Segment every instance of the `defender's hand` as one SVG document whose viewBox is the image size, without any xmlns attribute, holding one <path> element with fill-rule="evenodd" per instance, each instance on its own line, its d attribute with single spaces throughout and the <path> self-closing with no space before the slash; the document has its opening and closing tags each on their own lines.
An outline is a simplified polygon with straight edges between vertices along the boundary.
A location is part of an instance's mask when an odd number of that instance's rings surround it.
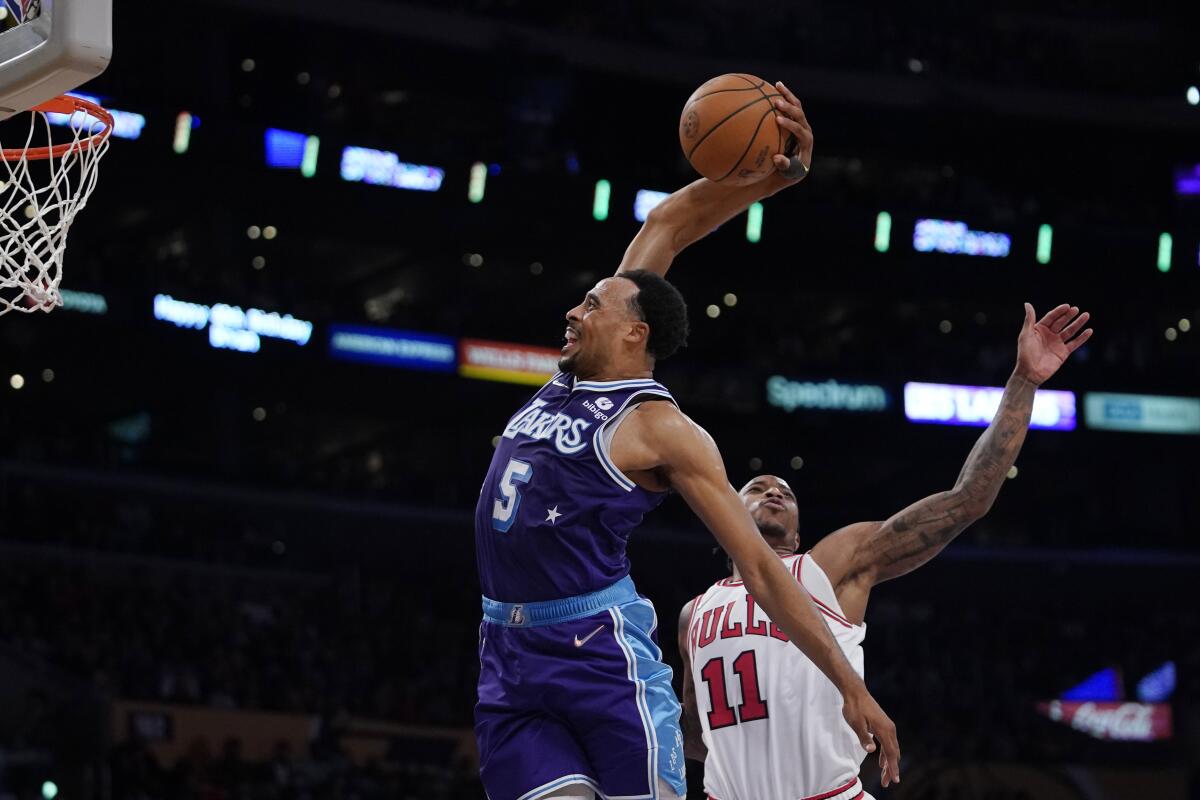
<svg viewBox="0 0 1200 800">
<path fill-rule="evenodd" d="M 879 706 L 863 685 L 862 689 L 843 695 L 843 715 L 847 722 L 859 737 L 863 747 L 868 753 L 876 751 L 874 738 L 878 738 L 881 746 L 879 758 L 882 786 L 887 787 L 891 783 L 900 781 L 899 765 L 900 753 L 895 725 Z"/>
<path fill-rule="evenodd" d="M 812 129 L 807 120 L 800 101 L 782 82 L 776 82 L 775 86 L 782 96 L 771 100 L 775 109 L 777 123 L 788 135 L 785 141 L 783 154 L 773 156 L 773 163 L 781 178 L 789 183 L 793 183 L 803 179 L 811 165 L 814 141 Z M 802 167 L 792 164 L 792 157 L 798 158 Z"/>
<path fill-rule="evenodd" d="M 1079 308 L 1063 304 L 1056 307 L 1035 323 L 1035 312 L 1031 304 L 1025 303 L 1025 321 L 1018 339 L 1017 373 L 1039 386 L 1056 373 L 1068 357 L 1091 337 L 1093 331 L 1089 328 L 1079 333 L 1091 315 L 1087 312 L 1079 313 Z"/>
</svg>

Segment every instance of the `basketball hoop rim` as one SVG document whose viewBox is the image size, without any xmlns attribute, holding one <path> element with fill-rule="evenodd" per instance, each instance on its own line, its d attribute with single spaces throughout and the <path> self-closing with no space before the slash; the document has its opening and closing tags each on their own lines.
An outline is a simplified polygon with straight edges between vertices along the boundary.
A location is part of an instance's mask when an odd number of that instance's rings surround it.
<svg viewBox="0 0 1200 800">
<path fill-rule="evenodd" d="M 46 147 L 4 149 L 0 151 L 0 158 L 5 161 L 42 160 L 60 157 L 75 148 L 86 151 L 108 138 L 114 126 L 114 119 L 111 113 L 98 104 L 86 99 L 70 95 L 62 95 L 32 107 L 29 112 L 58 113 L 70 115 L 82 110 L 102 122 L 104 128 L 97 133 L 79 140 Z"/>
</svg>

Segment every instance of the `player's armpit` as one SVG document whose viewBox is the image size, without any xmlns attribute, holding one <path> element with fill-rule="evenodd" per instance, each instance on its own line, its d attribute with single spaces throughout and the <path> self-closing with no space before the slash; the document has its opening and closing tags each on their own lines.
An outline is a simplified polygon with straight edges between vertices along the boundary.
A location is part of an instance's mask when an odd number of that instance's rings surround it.
<svg viewBox="0 0 1200 800">
<path fill-rule="evenodd" d="M 937 502 L 943 493 L 914 504 L 886 521 L 866 521 L 848 525 L 826 536 L 812 549 L 812 557 L 829 578 L 843 612 L 852 623 L 863 623 L 872 587 L 878 583 L 894 578 L 911 571 L 934 557 L 977 517 L 963 517 L 960 524 L 952 522 L 946 514 L 958 516 L 959 512 L 952 509 L 938 512 L 923 505 L 930 501 L 940 506 L 947 506 L 946 502 Z"/>
<path fill-rule="evenodd" d="M 874 576 L 864 563 L 865 545 L 881 528 L 883 522 L 873 521 L 856 523 L 844 527 L 824 537 L 812 549 L 811 556 L 829 578 L 842 611 L 851 622 L 861 624 L 864 620 Z"/>
<path fill-rule="evenodd" d="M 686 758 L 702 761 L 706 758 L 707 750 L 702 737 L 702 727 L 691 667 L 691 660 L 688 645 L 688 637 L 693 609 L 699 597 L 684 605 L 679 618 L 677 641 L 683 666 L 681 700 L 683 712 L 681 720 L 684 740 L 684 752 Z"/>
<path fill-rule="evenodd" d="M 861 560 L 861 549 L 866 541 L 879 530 L 883 522 L 860 522 L 851 524 L 837 530 L 821 539 L 812 549 L 812 556 L 820 566 L 835 588 L 849 580 L 857 578 L 864 566 Z"/>
<path fill-rule="evenodd" d="M 662 401 L 646 401 L 635 406 L 617 429 L 610 444 L 609 450 L 610 458 L 618 470 L 643 488 L 653 491 L 667 491 L 670 487 L 663 471 L 664 457 L 658 442 L 664 436 L 692 435 L 693 424 L 673 403 Z"/>
</svg>

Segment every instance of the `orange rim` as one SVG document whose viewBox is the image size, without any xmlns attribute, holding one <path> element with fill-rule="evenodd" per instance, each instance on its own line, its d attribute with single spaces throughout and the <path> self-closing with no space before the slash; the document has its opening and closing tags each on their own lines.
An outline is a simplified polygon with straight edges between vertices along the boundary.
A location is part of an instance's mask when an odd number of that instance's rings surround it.
<svg viewBox="0 0 1200 800">
<path fill-rule="evenodd" d="M 74 148 L 87 150 L 107 138 L 111 133 L 114 123 L 111 113 L 96 103 L 82 98 L 67 95 L 63 95 L 33 107 L 30 111 L 69 114 L 82 110 L 102 122 L 104 127 L 100 132 L 75 142 L 69 142 L 52 146 L 33 148 L 6 149 L 0 150 L 0 158 L 6 161 L 33 160 L 41 160 L 60 157 Z"/>
</svg>

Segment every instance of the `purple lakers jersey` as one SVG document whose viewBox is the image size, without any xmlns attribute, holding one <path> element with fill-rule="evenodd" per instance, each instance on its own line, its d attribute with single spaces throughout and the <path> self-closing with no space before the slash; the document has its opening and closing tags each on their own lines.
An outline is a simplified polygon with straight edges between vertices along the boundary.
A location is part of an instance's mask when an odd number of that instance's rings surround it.
<svg viewBox="0 0 1200 800">
<path fill-rule="evenodd" d="M 579 381 L 562 372 L 541 388 L 505 426 L 481 491 L 475 519 L 476 551 L 483 595 L 502 602 L 531 602 L 557 599 L 601 590 L 629 574 L 626 546 L 630 534 L 647 512 L 659 505 L 665 494 L 644 490 L 616 469 L 608 455 L 608 443 L 622 413 L 643 400 L 674 400 L 666 388 L 651 379 L 599 382 Z"/>
</svg>

